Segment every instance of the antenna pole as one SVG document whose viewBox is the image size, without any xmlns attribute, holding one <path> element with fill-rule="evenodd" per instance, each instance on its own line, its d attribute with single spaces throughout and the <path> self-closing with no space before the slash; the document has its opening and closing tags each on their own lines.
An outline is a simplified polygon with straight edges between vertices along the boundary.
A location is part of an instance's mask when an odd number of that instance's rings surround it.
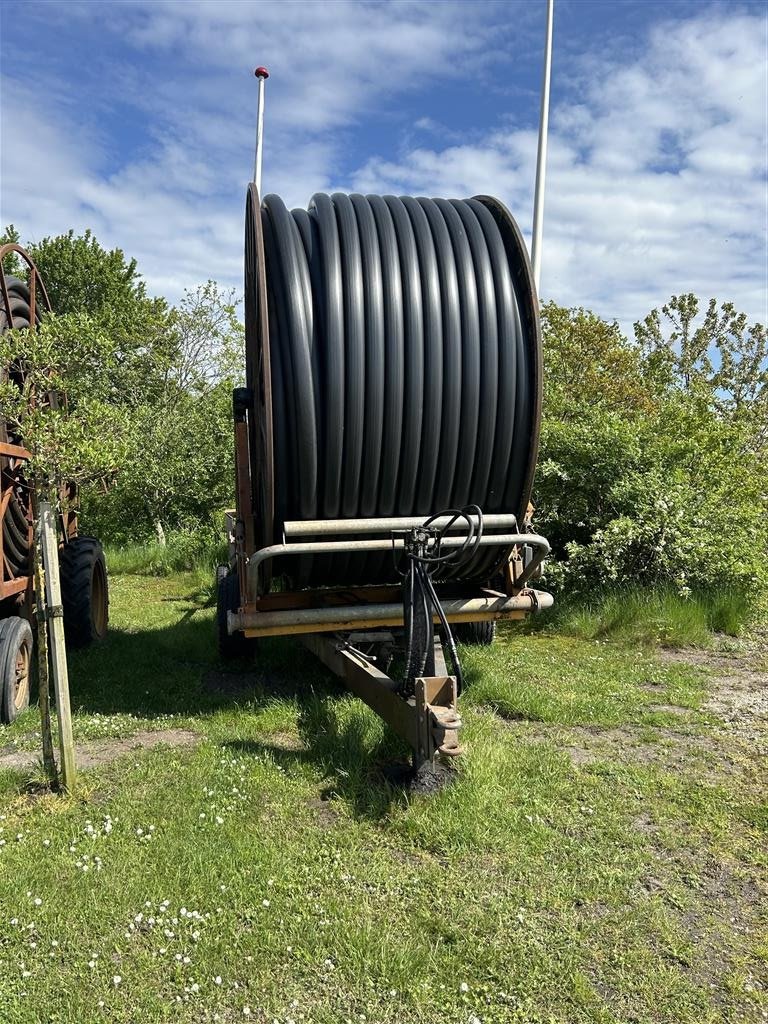
<svg viewBox="0 0 768 1024">
<path fill-rule="evenodd" d="M 543 216 L 549 117 L 554 0 L 547 0 L 547 15 L 545 53 L 540 118 L 534 205 L 532 247 L 532 258 L 534 281 L 538 293 L 540 285 L 541 265 L 541 252 L 543 225 Z"/>
<path fill-rule="evenodd" d="M 269 71 L 264 67 L 260 66 L 255 69 L 254 74 L 258 80 L 258 98 L 256 144 L 253 178 L 259 197 L 261 197 L 261 184 L 263 141 L 264 98 L 265 94 L 265 82 L 269 75 Z"/>
</svg>

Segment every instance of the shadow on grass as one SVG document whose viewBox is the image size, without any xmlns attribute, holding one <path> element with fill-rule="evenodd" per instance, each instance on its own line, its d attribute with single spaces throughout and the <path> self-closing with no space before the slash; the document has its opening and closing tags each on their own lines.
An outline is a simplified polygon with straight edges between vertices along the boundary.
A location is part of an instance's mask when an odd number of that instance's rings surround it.
<svg viewBox="0 0 768 1024">
<path fill-rule="evenodd" d="M 247 753 L 269 754 L 285 766 L 302 763 L 319 768 L 327 782 L 322 798 L 343 797 L 356 815 L 377 820 L 387 813 L 393 801 L 403 799 L 408 753 L 396 737 L 361 709 L 340 700 L 348 692 L 314 656 L 293 639 L 273 638 L 254 643 L 254 657 L 225 663 L 218 658 L 214 625 L 209 616 L 201 617 L 208 604 L 207 595 L 197 592 L 181 599 L 189 605 L 174 622 L 164 627 L 131 631 L 113 628 L 103 644 L 70 654 L 70 681 L 73 707 L 81 713 L 107 715 L 124 714 L 152 720 L 170 715 L 208 719 L 247 708 L 257 715 L 279 701 L 290 703 L 304 749 L 288 750 L 269 739 L 230 739 L 226 744 Z M 238 721 L 232 721 L 233 733 L 239 731 Z"/>
</svg>

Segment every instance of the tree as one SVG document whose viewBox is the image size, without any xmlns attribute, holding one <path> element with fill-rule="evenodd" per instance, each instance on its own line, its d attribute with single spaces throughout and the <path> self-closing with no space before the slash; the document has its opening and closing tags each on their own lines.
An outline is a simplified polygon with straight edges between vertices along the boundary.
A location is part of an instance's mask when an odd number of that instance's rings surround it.
<svg viewBox="0 0 768 1024">
<path fill-rule="evenodd" d="M 71 483 L 81 486 L 112 471 L 124 455 L 130 423 L 111 402 L 111 386 L 102 369 L 109 366 L 114 352 L 111 339 L 88 315 L 45 316 L 37 330 L 15 329 L 0 332 L 0 366 L 7 369 L 0 377 L 0 417 L 11 436 L 21 439 L 30 456 L 24 465 L 24 482 L 30 489 L 33 520 L 38 527 L 42 502 L 47 501 L 55 508 L 59 501 L 65 502 Z M 46 619 L 39 611 L 44 590 L 37 542 L 33 548 L 33 568 L 37 606 L 38 676 L 45 766 L 51 777 L 55 779 L 50 726 Z"/>
<path fill-rule="evenodd" d="M 739 417 L 759 413 L 765 421 L 768 410 L 768 341 L 765 324 L 755 323 L 749 326 L 746 314 L 737 311 L 732 303 L 726 302 L 718 306 L 717 299 L 710 299 L 702 320 L 698 323 L 699 301 L 692 293 L 672 297 L 660 310 L 653 309 L 644 320 L 635 324 L 635 336 L 649 372 L 664 384 L 690 392 L 697 389 L 720 414 Z M 764 421 L 759 435 L 765 440 Z"/>
<path fill-rule="evenodd" d="M 167 530 L 210 521 L 214 513 L 232 502 L 234 487 L 231 416 L 231 389 L 241 382 L 244 371 L 243 328 L 238 319 L 234 294 L 210 282 L 186 293 L 176 308 L 148 295 L 136 263 L 119 249 L 106 250 L 88 230 L 80 236 L 71 231 L 28 246 L 46 285 L 57 318 L 79 316 L 84 330 L 97 333 L 105 345 L 96 383 L 104 403 L 131 426 L 123 435 L 124 450 L 120 461 L 113 461 L 94 487 L 85 482 L 81 497 L 84 517 L 106 540 L 146 540 L 153 532 L 163 541 Z M 19 238 L 13 227 L 6 230 L 7 240 Z"/>
<path fill-rule="evenodd" d="M 122 469 L 107 493 L 92 493 L 86 497 L 87 512 L 99 523 L 101 532 L 115 540 L 144 540 L 152 532 L 163 545 L 169 529 L 209 527 L 215 514 L 231 504 L 234 496 L 234 463 L 231 394 L 244 375 L 244 329 L 237 317 L 237 304 L 232 293 L 211 282 L 185 294 L 178 307 L 170 311 L 168 348 L 169 358 L 163 378 L 154 391 L 131 406 L 134 445 Z"/>
<path fill-rule="evenodd" d="M 671 583 L 681 590 L 736 585 L 753 593 L 768 584 L 768 529 L 765 450 L 756 442 L 765 428 L 764 334 L 756 324 L 752 329 L 730 304 L 710 305 L 701 325 L 696 320 L 699 304 L 692 295 L 672 299 L 660 314 L 655 310 L 637 328 L 637 343 L 627 340 L 616 327 L 583 310 L 564 310 L 549 303 L 543 310 L 545 389 L 540 462 L 534 492 L 538 526 L 551 540 L 556 556 L 549 573 L 549 584 L 583 591 L 620 582 Z"/>
<path fill-rule="evenodd" d="M 544 411 L 549 419 L 569 420 L 581 416 L 585 405 L 601 407 L 615 412 L 644 413 L 654 408 L 655 401 L 644 377 L 641 351 L 627 342 L 616 322 L 609 323 L 590 311 L 581 308 L 567 309 L 550 302 L 543 305 L 541 312 L 544 347 Z"/>
</svg>

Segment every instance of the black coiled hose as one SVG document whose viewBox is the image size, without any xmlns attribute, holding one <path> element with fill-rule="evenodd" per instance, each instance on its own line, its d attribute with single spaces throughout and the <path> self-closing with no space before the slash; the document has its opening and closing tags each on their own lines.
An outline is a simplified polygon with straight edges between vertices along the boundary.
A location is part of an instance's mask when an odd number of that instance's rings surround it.
<svg viewBox="0 0 768 1024">
<path fill-rule="evenodd" d="M 28 494 L 22 480 L 16 475 L 12 477 L 10 473 L 10 459 L 0 455 L 0 476 L 4 489 L 12 486 L 11 496 L 2 519 L 3 555 L 15 577 L 28 576 L 30 569 L 29 526 L 27 516 Z M 18 329 L 30 326 L 30 297 L 28 285 L 23 280 L 9 275 L 5 280 L 10 304 L 10 321 L 0 297 L 0 334 L 12 327 Z M 21 439 L 10 432 L 4 420 L 0 417 L 0 442 L 21 443 Z M 39 307 L 35 316 L 35 322 L 40 323 Z M 8 372 L 0 367 L 0 373 Z"/>
<path fill-rule="evenodd" d="M 540 413 L 541 347 L 537 303 L 525 246 L 516 224 L 502 204 L 488 197 L 460 200 L 334 194 L 314 196 L 307 210 L 289 211 L 278 196 L 266 196 L 261 206 L 251 185 L 246 222 L 246 313 L 248 382 L 256 398 L 251 439 L 257 544 L 275 543 L 285 520 L 420 515 L 428 516 L 445 507 L 479 506 L 485 513 L 509 512 L 524 518 L 535 466 Z M 393 580 L 392 562 L 387 556 L 350 554 L 312 557 L 282 567 L 297 585 L 356 585 Z M 475 581 L 488 580 L 508 554 L 497 546 L 480 548 L 456 570 L 446 565 L 445 574 Z"/>
</svg>

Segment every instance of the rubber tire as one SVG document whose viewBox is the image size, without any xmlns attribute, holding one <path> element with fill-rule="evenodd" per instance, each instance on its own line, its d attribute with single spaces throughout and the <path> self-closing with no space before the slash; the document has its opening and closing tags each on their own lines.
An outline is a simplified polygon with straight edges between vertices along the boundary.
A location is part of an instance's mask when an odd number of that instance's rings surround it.
<svg viewBox="0 0 768 1024">
<path fill-rule="evenodd" d="M 217 567 L 217 637 L 218 649 L 221 659 L 226 661 L 247 656 L 253 651 L 253 642 L 247 638 L 241 633 L 229 634 L 227 628 L 227 615 L 229 611 L 236 612 L 240 605 L 240 594 L 238 573 L 230 572 L 221 579 L 218 571 L 222 567 Z"/>
<path fill-rule="evenodd" d="M 457 642 L 468 645 L 487 646 L 492 645 L 496 632 L 496 620 L 484 621 L 457 623 L 452 626 L 452 631 Z"/>
<path fill-rule="evenodd" d="M 7 725 L 14 721 L 18 714 L 25 710 L 29 705 L 34 643 L 31 626 L 27 620 L 14 615 L 0 622 L 0 721 Z M 17 697 L 16 684 L 16 665 L 19 652 L 23 645 L 27 647 L 28 665 L 26 685 L 19 701 Z"/>
<path fill-rule="evenodd" d="M 74 648 L 84 647 L 104 639 L 108 626 L 108 584 L 105 558 L 101 544 L 95 537 L 79 536 L 68 542 L 60 553 L 59 558 L 65 633 L 67 644 Z"/>
</svg>

